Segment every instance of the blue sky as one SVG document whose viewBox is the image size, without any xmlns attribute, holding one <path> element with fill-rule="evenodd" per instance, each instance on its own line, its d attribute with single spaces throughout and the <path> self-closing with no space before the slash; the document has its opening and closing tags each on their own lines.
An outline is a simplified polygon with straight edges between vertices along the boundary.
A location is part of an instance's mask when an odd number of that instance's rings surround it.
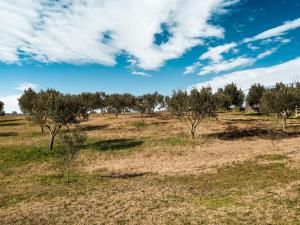
<svg viewBox="0 0 300 225">
<path fill-rule="evenodd" d="M 157 90 L 163 94 L 170 94 L 172 90 L 210 85 L 215 89 L 233 81 L 245 90 L 253 83 L 259 82 L 268 85 L 281 81 L 288 83 L 300 78 L 300 0 L 208 0 L 204 1 L 194 0 L 163 0 L 159 1 L 137 0 L 106 0 L 102 1 L 88 0 L 63 0 L 59 1 L 41 0 L 15 1 L 0 1 L 1 26 L 0 39 L 0 100 L 5 101 L 6 111 L 18 110 L 17 99 L 25 88 L 30 86 L 36 89 L 54 88 L 62 92 L 77 93 L 85 91 L 130 92 L 137 95 Z"/>
</svg>

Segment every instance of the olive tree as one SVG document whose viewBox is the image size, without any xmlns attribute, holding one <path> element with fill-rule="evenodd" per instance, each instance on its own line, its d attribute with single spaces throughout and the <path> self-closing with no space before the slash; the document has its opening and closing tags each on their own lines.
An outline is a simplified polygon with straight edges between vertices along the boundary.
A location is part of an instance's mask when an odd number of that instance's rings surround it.
<svg viewBox="0 0 300 225">
<path fill-rule="evenodd" d="M 221 88 L 220 87 L 217 91 L 216 96 L 218 104 L 218 108 L 221 109 L 225 110 L 227 112 L 229 111 L 232 105 L 232 100 L 231 96 L 227 93 Z"/>
<path fill-rule="evenodd" d="M 60 131 L 59 138 L 59 143 L 60 143 L 58 151 L 61 157 L 61 163 L 62 173 L 66 175 L 68 183 L 69 181 L 70 175 L 71 169 L 72 169 L 82 147 L 86 139 L 86 135 L 82 133 L 81 133 L 79 125 L 78 127 L 77 125 L 75 129 L 66 128 Z"/>
<path fill-rule="evenodd" d="M 167 106 L 169 111 L 179 119 L 182 121 L 182 118 L 183 120 L 185 114 L 188 107 L 188 95 L 186 91 L 179 90 L 177 91 L 173 91 L 172 95 L 171 96 L 167 101 Z"/>
<path fill-rule="evenodd" d="M 134 108 L 135 104 L 135 98 L 132 94 L 126 93 L 122 94 L 111 94 L 108 98 L 108 106 L 110 110 L 110 111 L 114 112 L 116 117 L 119 115 L 117 114 L 127 111 L 129 111 Z"/>
<path fill-rule="evenodd" d="M 198 126 L 204 119 L 209 118 L 213 118 L 217 116 L 217 100 L 216 95 L 212 94 L 212 89 L 209 87 L 203 87 L 199 90 L 195 89 L 191 90 L 189 94 L 185 92 L 181 91 L 174 92 L 169 101 L 169 108 L 175 113 L 179 116 L 190 122 L 191 128 L 191 134 L 192 138 L 195 138 L 195 133 Z"/>
<path fill-rule="evenodd" d="M 247 104 L 251 107 L 252 107 L 256 105 L 260 105 L 261 99 L 263 94 L 266 90 L 266 88 L 262 85 L 258 84 L 254 84 L 250 87 L 246 100 Z"/>
<path fill-rule="evenodd" d="M 53 89 L 49 89 L 45 91 L 41 90 L 39 93 L 36 93 L 36 97 L 32 98 L 33 100 L 27 107 L 26 90 L 23 96 L 19 100 L 19 104 L 21 109 L 28 114 L 28 118 L 33 121 L 40 126 L 47 129 L 49 132 L 50 137 L 49 144 L 49 150 L 53 149 L 54 140 L 59 131 L 70 124 L 74 124 L 79 123 L 81 119 L 86 119 L 88 115 L 86 107 L 82 104 L 78 97 L 74 95 L 65 95 Z M 29 111 L 26 109 L 30 109 Z"/>
<path fill-rule="evenodd" d="M 153 113 L 156 107 L 161 106 L 163 107 L 164 105 L 164 96 L 158 93 L 159 92 L 156 92 L 152 93 L 151 95 L 151 93 L 143 95 L 142 97 L 145 105 L 146 107 L 146 113 L 151 114 L 149 113 Z"/>
<path fill-rule="evenodd" d="M 295 110 L 299 101 L 299 95 L 298 90 L 292 87 L 287 86 L 282 83 L 278 83 L 275 87 L 267 90 L 263 93 L 261 100 L 261 104 L 262 112 L 269 114 L 274 114 L 277 118 L 281 118 L 282 120 L 282 125 L 283 129 L 286 129 L 287 124 L 287 120 L 290 116 Z"/>
<path fill-rule="evenodd" d="M 224 93 L 229 96 L 230 96 L 231 101 L 231 105 L 232 105 L 239 108 L 240 107 L 243 105 L 245 96 L 242 90 L 237 88 L 236 84 L 232 83 L 231 84 L 227 84 L 224 88 Z"/>
</svg>

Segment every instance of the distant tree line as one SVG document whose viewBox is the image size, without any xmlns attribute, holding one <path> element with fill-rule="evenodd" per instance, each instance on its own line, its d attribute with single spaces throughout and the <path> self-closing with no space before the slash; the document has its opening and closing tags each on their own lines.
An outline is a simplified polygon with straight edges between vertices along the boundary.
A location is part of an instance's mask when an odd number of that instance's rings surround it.
<svg viewBox="0 0 300 225">
<path fill-rule="evenodd" d="M 276 116 L 274 117 L 282 119 L 283 128 L 286 129 L 287 120 L 296 110 L 300 103 L 300 84 L 286 85 L 280 82 L 271 88 L 267 88 L 259 84 L 252 85 L 246 97 L 244 92 L 233 83 L 231 83 L 213 93 L 212 89 L 208 86 L 200 89 L 194 89 L 188 92 L 180 90 L 174 91 L 171 96 L 163 96 L 157 92 L 136 96 L 129 93 L 118 94 L 120 93 L 108 94 L 103 92 L 89 93 L 82 93 L 77 95 L 63 94 L 53 89 L 43 90 L 36 92 L 31 89 L 27 89 L 19 99 L 19 105 L 21 110 L 26 116 L 30 120 L 40 126 L 42 133 L 46 129 L 50 134 L 49 145 L 49 150 L 53 149 L 54 140 L 57 134 L 63 129 L 81 122 L 88 119 L 89 114 L 96 111 L 103 113 L 113 113 L 117 118 L 119 114 L 129 112 L 139 112 L 144 122 L 144 115 L 154 113 L 157 108 L 165 108 L 182 121 L 188 121 L 191 128 L 191 135 L 194 139 L 197 127 L 205 119 L 217 117 L 218 112 L 223 111 L 227 112 L 233 109 L 242 109 L 245 103 L 250 107 L 256 108 L 259 112 Z M 0 102 L 0 109 L 4 107 Z"/>
</svg>

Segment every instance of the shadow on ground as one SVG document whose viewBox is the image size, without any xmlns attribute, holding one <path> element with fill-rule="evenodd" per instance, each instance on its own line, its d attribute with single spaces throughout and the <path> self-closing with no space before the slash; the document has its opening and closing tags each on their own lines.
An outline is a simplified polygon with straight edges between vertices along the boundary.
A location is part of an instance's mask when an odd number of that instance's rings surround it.
<svg viewBox="0 0 300 225">
<path fill-rule="evenodd" d="M 86 149 L 93 149 L 101 151 L 118 150 L 127 149 L 142 145 L 145 142 L 141 140 L 131 139 L 111 139 L 109 140 L 103 140 L 92 143 L 85 146 Z"/>
<path fill-rule="evenodd" d="M 101 130 L 106 128 L 110 126 L 108 124 L 104 124 L 102 125 L 98 125 L 88 126 L 84 126 L 80 129 L 83 131 L 90 131 Z"/>
<path fill-rule="evenodd" d="M 203 136 L 203 137 L 208 138 L 216 138 L 222 140 L 239 140 L 237 139 L 256 137 L 266 139 L 270 139 L 274 138 L 275 135 L 277 139 L 283 139 L 294 138 L 300 136 L 300 131 L 287 131 L 289 132 L 278 131 L 274 134 L 270 134 L 267 129 L 259 128 L 248 128 L 244 129 L 236 128 L 236 129 L 228 131 L 217 132 L 204 135 Z"/>
<path fill-rule="evenodd" d="M 104 175 L 100 176 L 106 178 L 122 179 L 128 179 L 132 178 L 141 177 L 149 174 L 151 173 L 112 173 L 114 174 Z"/>
<path fill-rule="evenodd" d="M 19 135 L 15 132 L 0 132 L 0 137 L 7 137 L 12 136 L 16 136 Z"/>
<path fill-rule="evenodd" d="M 21 123 L 15 122 L 11 122 L 7 123 L 3 121 L 0 123 L 0 127 L 11 126 L 18 126 L 23 124 Z"/>
</svg>

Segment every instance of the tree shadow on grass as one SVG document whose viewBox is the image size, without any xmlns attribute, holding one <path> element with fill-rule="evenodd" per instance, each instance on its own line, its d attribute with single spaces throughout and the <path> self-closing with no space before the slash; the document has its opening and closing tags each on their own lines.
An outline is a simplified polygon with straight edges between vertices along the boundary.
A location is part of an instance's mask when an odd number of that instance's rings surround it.
<svg viewBox="0 0 300 225">
<path fill-rule="evenodd" d="M 0 123 L 0 127 L 11 126 L 17 126 L 22 125 L 22 123 L 14 122 L 10 123 Z"/>
<path fill-rule="evenodd" d="M 0 137 L 5 137 L 16 136 L 19 135 L 15 132 L 0 132 Z"/>
<path fill-rule="evenodd" d="M 83 131 L 88 131 L 101 130 L 106 128 L 110 126 L 106 124 L 102 124 L 104 125 L 97 125 L 89 126 L 85 126 L 80 129 Z"/>
<path fill-rule="evenodd" d="M 2 119 L 4 120 L 0 120 L 0 123 L 13 122 L 19 121 L 23 119 Z"/>
<path fill-rule="evenodd" d="M 141 177 L 149 174 L 151 173 L 111 173 L 113 174 L 105 175 L 100 176 L 106 178 L 121 179 L 128 179 L 132 178 Z"/>
<path fill-rule="evenodd" d="M 246 129 L 232 129 L 234 130 L 220 132 L 207 134 L 202 136 L 209 138 L 216 138 L 222 140 L 236 140 L 244 138 L 249 138 L 256 137 L 264 139 L 270 139 L 272 138 L 269 133 L 267 129 L 257 128 L 248 128 Z M 281 139 L 285 139 L 298 137 L 300 135 L 300 131 L 286 132 L 281 131 L 277 131 L 277 137 Z"/>
<path fill-rule="evenodd" d="M 141 140 L 129 139 L 111 139 L 109 140 L 103 140 L 92 143 L 85 146 L 86 149 L 92 149 L 100 151 L 119 150 L 133 148 L 141 145 L 145 142 Z"/>
</svg>

